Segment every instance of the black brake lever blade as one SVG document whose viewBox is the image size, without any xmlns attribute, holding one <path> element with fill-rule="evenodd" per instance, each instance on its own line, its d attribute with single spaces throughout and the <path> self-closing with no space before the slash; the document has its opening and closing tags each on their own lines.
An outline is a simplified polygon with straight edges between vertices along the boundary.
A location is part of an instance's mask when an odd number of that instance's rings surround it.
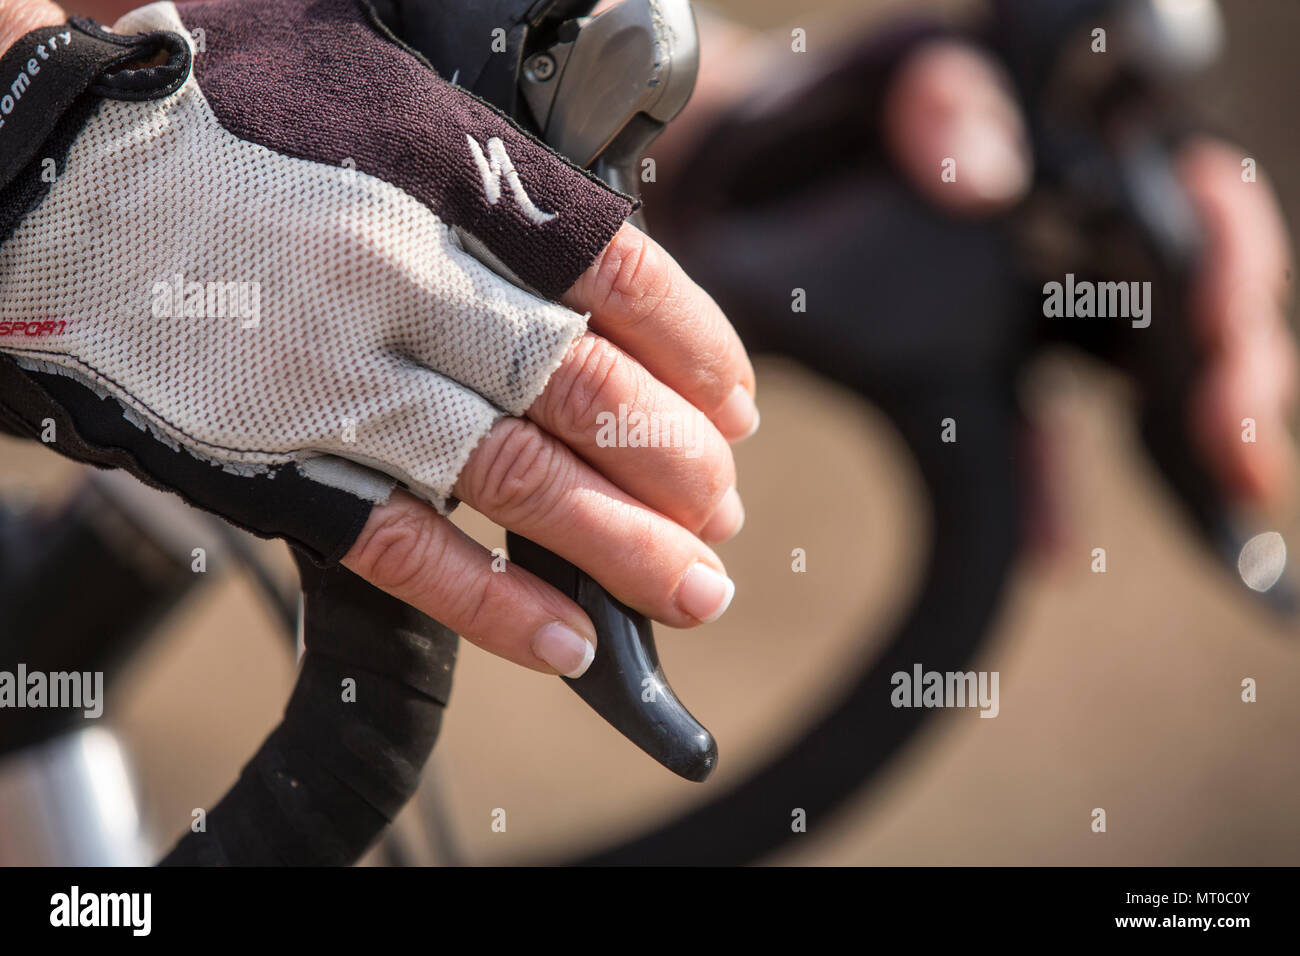
<svg viewBox="0 0 1300 956">
<path fill-rule="evenodd" d="M 717 745 L 712 735 L 683 705 L 670 686 L 659 662 L 650 620 L 622 604 L 584 572 L 531 541 L 511 532 L 506 535 L 511 559 L 573 599 L 591 619 L 598 633 L 598 651 L 587 673 L 576 679 L 562 678 L 590 706 L 622 734 L 665 767 L 684 778 L 698 782 L 707 778 L 717 763 Z"/>
</svg>

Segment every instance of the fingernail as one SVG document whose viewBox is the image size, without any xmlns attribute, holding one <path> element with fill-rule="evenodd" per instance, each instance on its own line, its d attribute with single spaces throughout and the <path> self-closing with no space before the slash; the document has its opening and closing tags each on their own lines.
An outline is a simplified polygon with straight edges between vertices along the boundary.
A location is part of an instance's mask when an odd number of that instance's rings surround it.
<svg viewBox="0 0 1300 956">
<path fill-rule="evenodd" d="M 700 533 L 701 539 L 710 544 L 720 543 L 734 537 L 743 527 L 745 516 L 744 508 L 736 488 L 732 487 L 726 493 Z"/>
<path fill-rule="evenodd" d="M 534 654 L 565 677 L 576 678 L 585 673 L 594 659 L 595 647 L 591 642 L 561 622 L 552 621 L 541 628 L 534 636 L 531 645 Z"/>
<path fill-rule="evenodd" d="M 728 608 L 735 593 L 735 584 L 730 578 L 698 561 L 687 571 L 679 585 L 676 598 L 679 609 L 703 623 L 710 623 L 718 619 Z"/>
<path fill-rule="evenodd" d="M 1018 146 L 1012 132 L 996 120 L 964 115 L 948 132 L 949 149 L 956 162 L 956 182 L 963 185 L 973 198 L 992 203 L 1010 202 L 1018 198 L 1029 186 L 1030 169 L 1023 152 Z"/>
<path fill-rule="evenodd" d="M 716 428 L 730 441 L 741 441 L 753 435 L 759 427 L 760 417 L 753 398 L 742 385 L 737 385 L 714 417 Z"/>
</svg>

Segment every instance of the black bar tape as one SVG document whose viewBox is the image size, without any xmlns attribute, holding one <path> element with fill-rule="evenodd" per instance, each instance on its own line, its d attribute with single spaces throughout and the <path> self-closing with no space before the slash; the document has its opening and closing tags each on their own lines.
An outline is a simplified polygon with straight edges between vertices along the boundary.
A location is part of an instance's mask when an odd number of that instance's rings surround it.
<svg viewBox="0 0 1300 956">
<path fill-rule="evenodd" d="M 124 99 L 160 98 L 180 88 L 189 74 L 190 62 L 188 47 L 180 36 L 162 31 L 134 36 L 113 35 L 87 19 L 75 18 L 62 25 L 37 28 L 16 41 L 0 59 L 0 187 L 8 184 L 37 154 L 73 104 L 88 91 L 96 95 Z M 170 54 L 164 65 L 114 73 L 114 69 L 136 61 L 145 61 L 163 49 Z"/>
<path fill-rule="evenodd" d="M 353 865 L 412 796 L 437 736 L 450 692 L 458 635 L 342 568 L 321 569 L 295 550 L 306 601 L 305 652 L 296 686 L 281 722 L 243 771 L 236 785 L 206 817 L 206 831 L 185 835 L 161 865 Z"/>
</svg>

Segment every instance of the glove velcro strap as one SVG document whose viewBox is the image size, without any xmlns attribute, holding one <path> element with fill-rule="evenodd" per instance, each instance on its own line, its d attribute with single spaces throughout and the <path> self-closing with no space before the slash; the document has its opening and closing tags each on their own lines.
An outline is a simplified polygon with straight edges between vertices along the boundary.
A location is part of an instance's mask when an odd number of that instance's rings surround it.
<svg viewBox="0 0 1300 956">
<path fill-rule="evenodd" d="M 127 37 L 109 33 L 91 21 L 76 17 L 65 24 L 33 30 L 14 43 L 0 60 L 0 188 L 7 186 L 38 153 L 65 114 L 84 93 L 120 99 L 146 99 L 164 97 L 180 87 L 190 73 L 189 47 L 178 34 L 159 32 Z M 150 60 L 164 50 L 169 55 L 166 63 L 137 70 L 119 70 L 127 64 Z"/>
</svg>

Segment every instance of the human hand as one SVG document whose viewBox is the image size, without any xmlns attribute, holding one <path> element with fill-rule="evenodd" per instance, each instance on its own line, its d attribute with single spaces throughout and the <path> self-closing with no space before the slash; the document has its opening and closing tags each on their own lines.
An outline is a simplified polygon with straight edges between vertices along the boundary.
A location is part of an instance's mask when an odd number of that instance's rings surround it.
<svg viewBox="0 0 1300 956">
<path fill-rule="evenodd" d="M 633 607 L 679 627 L 717 618 L 735 590 L 708 544 L 734 535 L 743 517 L 728 443 L 756 427 L 753 372 L 738 339 L 716 306 L 654 242 L 621 221 L 629 204 L 437 77 L 377 32 L 356 3 L 223 2 L 153 5 L 129 15 L 114 36 L 74 28 L 68 43 L 108 49 L 127 35 L 161 29 L 181 39 L 160 71 L 114 71 L 103 103 L 63 149 L 36 150 L 8 185 L 24 192 L 14 230 L 0 248 L 5 423 L 36 438 L 53 421 L 52 446 L 78 460 L 121 467 L 263 535 L 284 537 L 325 563 L 337 560 L 497 653 L 533 669 L 574 675 L 590 662 L 593 627 L 574 603 L 515 566 L 500 567 L 441 515 L 457 498 L 570 559 Z M 232 284 L 247 314 L 209 313 L 213 286 Z M 675 431 L 655 447 L 637 447 L 639 417 Z M 609 441 L 606 419 L 632 424 L 631 441 Z M 269 85 L 249 96 L 247 63 L 276 65 L 256 72 Z M 40 159 L 54 152 L 58 176 L 42 178 Z M 303 40 L 286 51 L 279 37 L 285 29 Z M 338 83 L 352 74 L 370 78 L 365 87 Z"/>
<path fill-rule="evenodd" d="M 1204 351 L 1205 363 L 1187 428 L 1227 494 L 1244 502 L 1266 506 L 1281 506 L 1293 493 L 1296 453 L 1286 422 L 1296 402 L 1296 341 L 1286 319 L 1291 293 L 1291 247 L 1277 198 L 1265 176 L 1246 184 L 1241 177 L 1242 149 L 1204 137 L 1186 143 L 1177 156 L 1177 172 L 1199 217 L 1205 240 L 1205 253 L 1192 290 L 1192 322 Z M 897 72 L 885 102 L 886 135 L 897 163 L 916 187 L 938 205 L 959 215 L 991 215 L 1013 206 L 1029 189 L 1031 166 L 1022 119 L 998 67 L 990 58 L 956 41 L 938 41 L 915 50 Z M 1028 437 L 1036 475 L 1033 539 L 1050 544 L 1061 536 L 1061 519 L 1046 478 L 1059 454 L 1049 437 L 1036 431 Z M 953 183 L 941 182 L 934 173 L 944 157 L 955 157 L 961 173 Z M 1256 422 L 1257 442 L 1242 442 L 1243 419 Z"/>
</svg>

